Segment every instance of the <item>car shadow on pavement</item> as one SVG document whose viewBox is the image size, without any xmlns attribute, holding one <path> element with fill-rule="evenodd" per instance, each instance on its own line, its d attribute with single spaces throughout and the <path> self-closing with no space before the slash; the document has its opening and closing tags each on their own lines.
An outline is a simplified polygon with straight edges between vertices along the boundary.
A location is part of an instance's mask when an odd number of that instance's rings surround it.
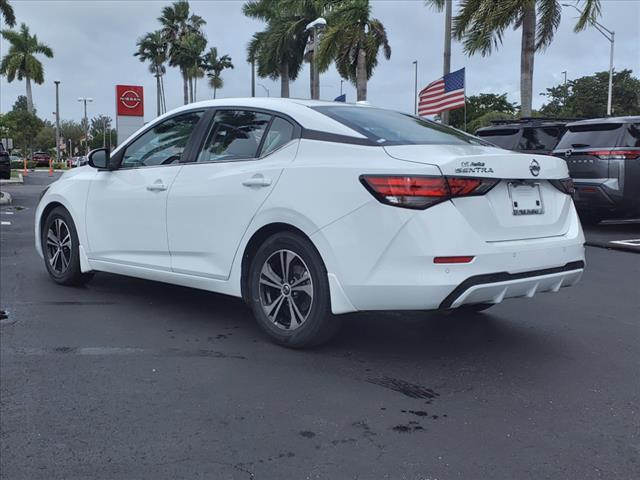
<svg viewBox="0 0 640 480">
<path fill-rule="evenodd" d="M 429 361 L 446 357 L 465 359 L 516 353 L 530 360 L 555 355 L 561 348 L 551 335 L 519 318 L 513 319 L 504 313 L 502 306 L 496 306 L 490 313 L 388 312 L 365 312 L 340 316 L 338 320 L 343 323 L 341 331 L 326 345 L 306 351 L 302 354 L 334 357 L 360 355 L 367 358 L 398 357 Z M 99 273 L 87 287 L 87 297 L 128 304 L 135 309 L 135 318 L 142 315 L 157 316 L 158 311 L 192 335 L 211 336 L 221 328 L 233 328 L 235 332 L 234 341 L 236 350 L 252 342 L 270 344 L 257 325 L 250 310 L 241 299 L 205 291 L 128 277 Z"/>
</svg>

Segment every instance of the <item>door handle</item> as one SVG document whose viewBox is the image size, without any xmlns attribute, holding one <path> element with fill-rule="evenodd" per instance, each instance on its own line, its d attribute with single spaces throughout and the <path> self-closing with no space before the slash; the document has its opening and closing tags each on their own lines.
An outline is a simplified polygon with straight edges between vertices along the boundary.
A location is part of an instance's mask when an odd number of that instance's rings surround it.
<svg viewBox="0 0 640 480">
<path fill-rule="evenodd" d="M 153 192 L 166 191 L 168 188 L 162 181 L 158 180 L 152 184 L 147 186 L 146 189 Z"/>
<path fill-rule="evenodd" d="M 242 182 L 242 186 L 253 187 L 266 187 L 271 185 L 272 181 L 270 178 L 266 178 L 261 175 L 256 175 Z"/>
</svg>

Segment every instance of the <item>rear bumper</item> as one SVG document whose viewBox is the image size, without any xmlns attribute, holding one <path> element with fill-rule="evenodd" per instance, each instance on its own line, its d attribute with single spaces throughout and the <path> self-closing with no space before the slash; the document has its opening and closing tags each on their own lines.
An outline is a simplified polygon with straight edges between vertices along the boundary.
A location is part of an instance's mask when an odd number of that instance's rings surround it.
<svg viewBox="0 0 640 480">
<path fill-rule="evenodd" d="M 582 212 L 588 212 L 631 213 L 638 209 L 638 204 L 633 195 L 628 195 L 621 189 L 617 180 L 612 180 L 609 182 L 596 181 L 585 179 L 574 179 L 574 183 L 576 191 L 573 198 L 577 209 Z M 626 185 L 626 188 L 632 189 L 632 185 Z"/>
<path fill-rule="evenodd" d="M 453 204 L 446 202 L 421 213 L 370 204 L 319 231 L 312 237 L 324 260 L 331 278 L 332 310 L 336 313 L 375 310 L 434 310 L 474 303 L 496 303 L 507 298 L 532 296 L 539 292 L 556 291 L 562 287 L 572 285 L 579 280 L 584 264 L 584 236 L 575 210 L 571 204 L 563 234 L 556 236 L 530 239 L 488 242 L 463 219 Z M 434 256 L 469 255 L 474 257 L 470 263 L 458 264 L 435 264 Z M 334 298 L 341 298 L 340 305 L 334 303 Z"/>
<path fill-rule="evenodd" d="M 573 261 L 561 267 L 512 274 L 504 272 L 474 276 L 469 278 L 456 287 L 443 301 L 440 305 L 440 309 L 455 308 L 465 304 L 490 303 L 499 303 L 506 298 L 524 297 L 531 298 L 537 293 L 546 292 L 557 292 L 560 288 L 573 285 L 578 282 L 584 269 L 584 261 Z"/>
</svg>

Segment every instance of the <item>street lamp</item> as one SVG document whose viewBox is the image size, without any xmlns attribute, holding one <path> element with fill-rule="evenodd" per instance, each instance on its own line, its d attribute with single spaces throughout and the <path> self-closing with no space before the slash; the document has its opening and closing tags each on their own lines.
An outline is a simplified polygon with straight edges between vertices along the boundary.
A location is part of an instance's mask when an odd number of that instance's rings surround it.
<svg viewBox="0 0 640 480">
<path fill-rule="evenodd" d="M 85 133 L 85 145 L 86 153 L 87 155 L 89 151 L 88 149 L 88 145 L 89 127 L 87 115 L 87 102 L 92 102 L 93 100 L 92 98 L 84 97 L 78 97 L 77 101 L 85 103 L 84 104 L 84 111 Z"/>
<path fill-rule="evenodd" d="M 418 61 L 416 60 L 412 62 L 415 66 L 414 87 L 414 115 L 416 115 L 417 117 L 418 111 L 418 86 L 417 82 L 418 78 Z"/>
<path fill-rule="evenodd" d="M 607 112 L 607 116 L 611 116 L 612 112 L 612 87 L 613 65 L 613 61 L 615 37 L 615 32 L 605 27 L 595 19 L 589 19 L 589 21 L 593 27 L 601 33 L 610 43 L 610 56 L 609 79 L 608 91 Z M 572 7 L 582 15 L 583 11 L 576 7 L 575 5 L 562 3 L 562 6 L 568 7 Z"/>
<path fill-rule="evenodd" d="M 562 71 L 561 73 L 564 77 L 564 85 L 563 83 L 564 89 L 564 102 L 563 106 L 566 108 L 568 94 L 567 85 L 567 71 Z"/>
<path fill-rule="evenodd" d="M 326 27 L 327 23 L 325 19 L 320 17 L 306 25 L 305 31 L 313 30 L 313 53 L 312 64 L 310 64 L 312 71 L 311 95 L 313 99 L 319 99 L 320 94 L 319 79 L 318 58 L 317 54 L 319 46 L 319 32 Z"/>
<path fill-rule="evenodd" d="M 55 87 L 56 102 L 55 121 L 56 121 L 55 126 L 56 151 L 56 161 L 59 162 L 61 161 L 60 152 L 60 128 L 59 105 L 59 87 L 60 81 L 54 81 Z"/>
<path fill-rule="evenodd" d="M 264 85 L 260 83 L 257 83 L 257 85 L 263 88 L 267 94 L 268 97 L 270 97 L 270 92 L 268 88 Z"/>
</svg>

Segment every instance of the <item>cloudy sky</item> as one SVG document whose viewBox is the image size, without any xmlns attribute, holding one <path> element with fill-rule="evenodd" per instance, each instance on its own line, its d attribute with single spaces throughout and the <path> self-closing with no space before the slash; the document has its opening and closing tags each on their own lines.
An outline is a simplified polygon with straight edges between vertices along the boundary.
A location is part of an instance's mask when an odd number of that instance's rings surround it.
<svg viewBox="0 0 640 480">
<path fill-rule="evenodd" d="M 34 86 L 34 102 L 41 118 L 55 110 L 54 80 L 61 80 L 61 118 L 80 120 L 83 106 L 76 99 L 80 96 L 92 97 L 94 101 L 89 107 L 89 115 L 106 114 L 113 117 L 115 113 L 115 84 L 137 84 L 145 87 L 145 121 L 155 116 L 155 79 L 133 54 L 137 38 L 158 28 L 157 18 L 167 1 L 138 0 L 100 1 L 12 0 L 18 23 L 25 22 L 40 39 L 54 50 L 55 58 L 43 59 L 46 83 Z M 443 15 L 425 7 L 423 0 L 372 0 L 373 13 L 386 27 L 392 50 L 391 61 L 381 60 L 369 84 L 368 99 L 372 104 L 411 112 L 413 108 L 414 60 L 419 62 L 419 88 L 440 76 L 442 67 Z M 540 106 L 544 100 L 538 93 L 560 82 L 564 70 L 573 78 L 608 69 L 609 43 L 594 29 L 577 34 L 572 32 L 576 11 L 565 7 L 560 28 L 552 45 L 536 57 L 534 81 L 534 108 Z M 220 53 L 228 53 L 234 59 L 235 69 L 224 72 L 225 85 L 219 96 L 234 97 L 250 95 L 250 68 L 246 61 L 246 45 L 252 34 L 263 27 L 261 22 L 246 18 L 241 13 L 242 1 L 192 1 L 192 10 L 207 21 L 205 31 L 210 46 L 217 46 Z M 505 36 L 503 46 L 490 57 L 465 57 L 459 44 L 453 44 L 452 69 L 467 67 L 467 94 L 488 93 L 507 93 L 510 100 L 519 102 L 519 33 L 511 31 Z M 636 75 L 640 74 L 640 0 L 602 0 L 603 9 L 602 23 L 616 32 L 615 68 L 632 68 Z M 168 109 L 179 106 L 183 100 L 181 79 L 176 69 L 170 68 L 165 79 Z M 15 81 L 9 85 L 3 76 L 0 80 L 0 112 L 10 109 L 17 96 L 25 92 L 24 82 Z M 340 77 L 332 69 L 321 77 L 321 99 L 332 99 L 340 93 Z M 306 68 L 290 88 L 292 97 L 309 97 L 309 74 Z M 274 96 L 279 95 L 279 84 L 266 79 L 257 80 Z M 198 84 L 198 100 L 212 98 L 204 78 Z M 344 87 L 349 102 L 355 99 L 355 88 L 345 81 Z M 257 85 L 257 95 L 266 96 L 266 90 Z M 5 53 L 9 47 L 4 41 L 0 46 L 0 53 Z"/>
</svg>

